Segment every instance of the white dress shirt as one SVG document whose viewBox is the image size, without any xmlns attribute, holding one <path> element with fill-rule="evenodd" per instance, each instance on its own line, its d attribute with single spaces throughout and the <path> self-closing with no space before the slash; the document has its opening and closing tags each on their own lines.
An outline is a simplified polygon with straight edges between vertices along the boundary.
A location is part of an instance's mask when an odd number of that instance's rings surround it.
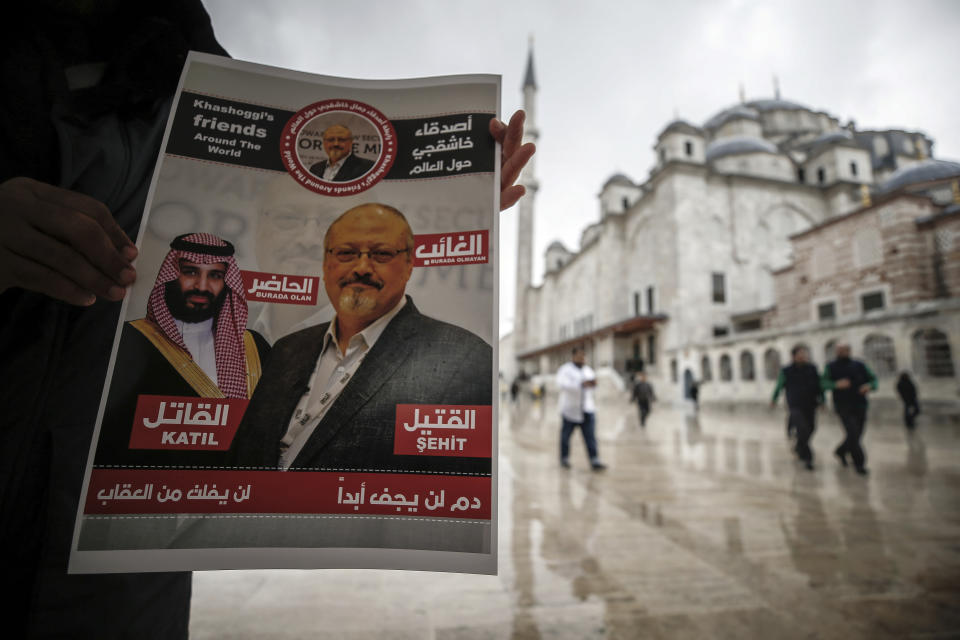
<svg viewBox="0 0 960 640">
<path fill-rule="evenodd" d="M 206 374 L 215 385 L 217 384 L 217 376 L 214 335 L 213 330 L 213 318 L 201 322 L 189 323 L 173 319 L 182 336 L 185 344 L 194 361 Z"/>
<path fill-rule="evenodd" d="M 584 387 L 583 382 L 597 379 L 593 369 L 585 364 L 581 367 L 577 367 L 573 362 L 568 362 L 561 366 L 557 373 L 557 382 L 559 389 L 559 405 L 562 416 L 567 419 L 574 422 L 583 422 L 583 413 L 595 413 L 596 407 L 593 387 Z"/>
<path fill-rule="evenodd" d="M 321 353 L 309 382 L 307 391 L 298 403 L 281 443 L 281 465 L 284 470 L 289 468 L 329 409 L 333 405 L 361 364 L 365 356 L 374 345 L 389 323 L 402 308 L 407 300 L 404 296 L 392 310 L 352 337 L 343 351 L 336 339 L 336 317 L 330 324 L 323 338 Z"/>
</svg>

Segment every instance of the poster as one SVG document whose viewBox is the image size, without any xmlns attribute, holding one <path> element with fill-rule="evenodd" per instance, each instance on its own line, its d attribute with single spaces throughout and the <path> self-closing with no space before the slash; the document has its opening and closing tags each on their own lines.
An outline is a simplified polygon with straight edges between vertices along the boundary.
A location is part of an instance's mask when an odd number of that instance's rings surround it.
<svg viewBox="0 0 960 640">
<path fill-rule="evenodd" d="M 138 237 L 137 281 L 124 300 L 74 532 L 71 573 L 258 568 L 380 568 L 496 573 L 496 349 L 499 155 L 487 125 L 499 113 L 499 77 L 482 75 L 377 81 L 325 77 L 191 53 L 181 77 Z"/>
</svg>

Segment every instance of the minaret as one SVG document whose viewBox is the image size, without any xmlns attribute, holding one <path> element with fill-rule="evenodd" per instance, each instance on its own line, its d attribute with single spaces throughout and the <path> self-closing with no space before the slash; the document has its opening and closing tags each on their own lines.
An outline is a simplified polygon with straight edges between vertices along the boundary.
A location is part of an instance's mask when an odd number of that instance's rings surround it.
<svg viewBox="0 0 960 640">
<path fill-rule="evenodd" d="M 532 284 L 533 262 L 533 236 L 534 202 L 538 186 L 535 176 L 535 155 L 527 164 L 520 178 L 520 183 L 526 187 L 526 194 L 518 204 L 518 237 L 514 325 L 514 350 L 519 354 L 531 346 L 528 336 L 528 319 L 526 309 L 527 291 Z M 523 136 L 523 142 L 537 142 L 538 134 L 535 123 L 535 104 L 537 87 L 534 73 L 533 54 L 533 36 L 529 42 L 529 51 L 523 87 L 524 107 L 526 114 Z"/>
</svg>

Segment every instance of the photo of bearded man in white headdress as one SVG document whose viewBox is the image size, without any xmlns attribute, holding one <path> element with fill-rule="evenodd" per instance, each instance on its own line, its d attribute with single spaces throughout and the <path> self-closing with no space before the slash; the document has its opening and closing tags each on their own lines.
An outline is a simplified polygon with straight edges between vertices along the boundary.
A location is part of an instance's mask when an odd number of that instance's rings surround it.
<svg viewBox="0 0 960 640">
<path fill-rule="evenodd" d="M 110 385 L 96 458 L 97 464 L 163 464 L 175 459 L 179 464 L 189 458 L 211 464 L 220 452 L 199 452 L 144 450 L 130 450 L 128 445 L 138 397 L 144 395 L 187 397 L 248 399 L 254 391 L 270 348 L 261 335 L 246 329 L 248 312 L 241 272 L 234 258 L 234 248 L 232 244 L 210 233 L 192 233 L 175 237 L 161 266 L 148 300 L 146 316 L 124 324 Z"/>
</svg>

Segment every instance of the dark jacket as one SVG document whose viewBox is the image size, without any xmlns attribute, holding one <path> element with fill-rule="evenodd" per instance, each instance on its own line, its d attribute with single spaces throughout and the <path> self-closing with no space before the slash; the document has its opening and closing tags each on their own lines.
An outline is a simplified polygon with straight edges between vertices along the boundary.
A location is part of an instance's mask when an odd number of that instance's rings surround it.
<svg viewBox="0 0 960 640">
<path fill-rule="evenodd" d="M 907 374 L 902 374 L 897 382 L 896 389 L 903 402 L 909 405 L 917 404 L 918 398 L 917 388 Z"/>
<path fill-rule="evenodd" d="M 774 395 L 774 401 L 781 388 L 785 390 L 788 407 L 807 408 L 814 407 L 823 402 L 820 377 L 815 366 L 810 363 L 794 363 L 782 368 L 777 384 L 777 389 Z"/>
<path fill-rule="evenodd" d="M 648 404 L 656 399 L 652 385 L 648 382 L 642 381 L 637 381 L 634 385 L 632 393 L 632 400 L 640 404 Z"/>
<path fill-rule="evenodd" d="M 865 384 L 870 384 L 873 390 L 877 389 L 877 380 L 875 375 L 863 362 L 850 358 L 838 358 L 828 364 L 821 379 L 822 388 L 832 390 L 834 407 L 840 409 L 867 404 L 867 396 L 859 391 L 860 387 Z M 850 382 L 850 386 L 844 389 L 835 388 L 835 382 L 847 378 Z"/>
<path fill-rule="evenodd" d="M 360 157 L 352 152 L 344 161 L 342 165 L 335 175 L 332 181 L 337 182 L 346 182 L 359 178 L 369 171 L 373 167 L 374 162 L 368 159 Z M 325 159 L 312 165 L 309 170 L 313 174 L 322 179 L 323 173 L 328 165 L 328 160 Z"/>
<path fill-rule="evenodd" d="M 121 305 L 103 300 L 82 309 L 34 292 L 13 287 L 0 295 L 0 404 L 0 546 L 9 615 L 4 619 L 7 637 L 26 637 L 25 620 L 31 617 L 33 634 L 55 637 L 187 637 L 191 577 L 189 573 L 67 575 L 66 569 L 82 482 Z M 58 10 L 59 3 L 12 3 L 0 28 L 0 91 L 0 183 L 14 176 L 24 176 L 83 193 L 104 202 L 129 237 L 136 238 L 170 105 L 187 52 L 193 50 L 223 54 L 200 1 L 167 3 L 121 3 L 108 15 L 78 17 Z M 106 71 L 99 85 L 71 92 L 66 86 L 64 67 L 94 61 L 106 62 Z"/>
</svg>

